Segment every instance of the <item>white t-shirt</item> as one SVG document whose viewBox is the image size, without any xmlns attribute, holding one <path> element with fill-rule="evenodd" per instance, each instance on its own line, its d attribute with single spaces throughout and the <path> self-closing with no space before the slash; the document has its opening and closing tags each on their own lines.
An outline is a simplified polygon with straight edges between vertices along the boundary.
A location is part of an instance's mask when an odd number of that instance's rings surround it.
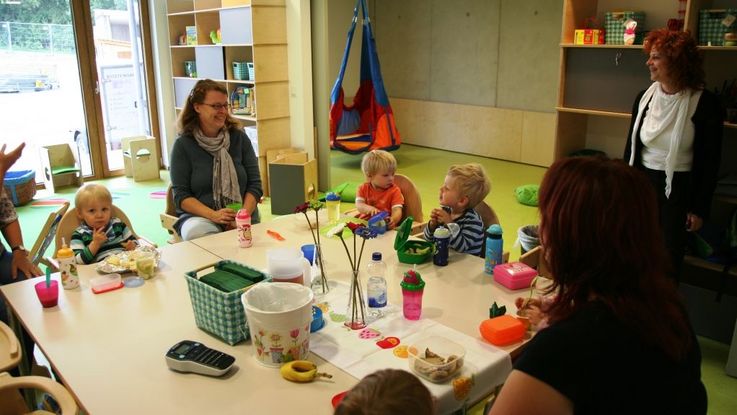
<svg viewBox="0 0 737 415">
<path fill-rule="evenodd" d="M 670 146 L 674 128 L 676 115 L 678 111 L 678 103 L 681 98 L 686 98 L 683 94 L 690 94 L 687 117 L 683 130 L 679 148 L 674 149 L 676 156 L 674 167 L 674 171 L 691 171 L 693 156 L 693 143 L 695 134 L 694 125 L 691 121 L 701 95 L 701 90 L 694 91 L 690 89 L 685 89 L 675 94 L 665 94 L 661 88 L 657 88 L 653 95 L 648 111 L 643 119 L 640 134 L 640 138 L 644 144 L 641 156 L 643 165 L 648 169 L 666 171 L 666 158 L 670 150 Z"/>
</svg>

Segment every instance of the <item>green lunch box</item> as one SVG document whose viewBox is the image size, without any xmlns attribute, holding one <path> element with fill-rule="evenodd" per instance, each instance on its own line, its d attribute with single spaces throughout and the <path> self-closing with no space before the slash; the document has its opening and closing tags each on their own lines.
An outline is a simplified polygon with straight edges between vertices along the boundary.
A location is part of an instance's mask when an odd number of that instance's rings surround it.
<svg viewBox="0 0 737 415">
<path fill-rule="evenodd" d="M 422 240 L 409 240 L 409 238 L 413 222 L 413 217 L 409 216 L 403 221 L 397 229 L 397 233 L 394 244 L 394 248 L 397 252 L 398 258 L 401 263 L 410 264 L 420 264 L 432 258 L 435 251 L 434 243 Z"/>
</svg>

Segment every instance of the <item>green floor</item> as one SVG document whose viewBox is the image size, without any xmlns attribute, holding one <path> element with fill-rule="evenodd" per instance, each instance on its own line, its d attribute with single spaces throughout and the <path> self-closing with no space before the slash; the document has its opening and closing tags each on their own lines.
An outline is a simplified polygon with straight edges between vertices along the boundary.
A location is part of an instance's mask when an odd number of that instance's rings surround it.
<svg viewBox="0 0 737 415">
<path fill-rule="evenodd" d="M 538 222 L 537 209 L 517 204 L 514 195 L 514 189 L 522 184 L 539 183 L 545 171 L 543 168 L 409 145 L 404 145 L 393 153 L 398 160 L 398 172 L 411 177 L 420 191 L 426 216 L 437 205 L 439 190 L 448 167 L 452 164 L 478 162 L 484 166 L 492 182 L 492 190 L 485 200 L 493 207 L 500 219 L 504 232 L 504 243 L 513 260 L 519 256 L 519 248 L 514 245 L 518 227 Z M 165 245 L 168 236 L 159 223 L 159 213 L 163 211 L 165 204 L 163 199 L 150 197 L 152 192 L 164 191 L 168 183 L 168 174 L 162 171 L 162 180 L 137 183 L 125 178 L 106 179 L 100 182 L 107 185 L 113 194 L 115 204 L 125 211 L 132 221 L 136 232 L 145 236 L 160 245 Z M 709 414 L 737 414 L 737 378 L 728 377 L 724 371 L 729 346 L 706 338 L 699 338 L 703 353 L 702 376 L 709 395 Z M 336 185 L 346 181 L 360 182 L 364 179 L 360 169 L 361 155 L 350 155 L 338 152 L 331 152 L 331 184 Z M 42 207 L 28 205 L 18 208 L 26 246 L 32 245 L 49 213 L 58 207 Z M 66 188 L 53 195 L 38 194 L 35 199 L 47 199 L 62 198 L 73 200 L 75 188 Z M 268 198 L 261 208 L 263 220 L 271 218 Z M 480 413 L 479 408 L 471 413 Z"/>
</svg>

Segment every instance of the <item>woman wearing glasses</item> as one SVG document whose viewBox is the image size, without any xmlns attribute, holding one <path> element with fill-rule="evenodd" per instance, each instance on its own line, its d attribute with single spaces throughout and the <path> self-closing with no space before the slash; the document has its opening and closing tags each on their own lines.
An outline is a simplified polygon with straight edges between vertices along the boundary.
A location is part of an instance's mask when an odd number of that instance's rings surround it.
<svg viewBox="0 0 737 415">
<path fill-rule="evenodd" d="M 170 174 L 174 201 L 179 219 L 174 226 L 184 240 L 190 240 L 209 234 L 221 232 L 234 224 L 236 212 L 227 205 L 240 202 L 252 215 L 252 223 L 259 223 L 257 204 L 263 193 L 257 156 L 240 123 L 230 115 L 227 91 L 223 85 L 207 79 L 198 81 L 193 88 L 177 121 L 178 137 L 173 146 L 170 163 Z"/>
</svg>

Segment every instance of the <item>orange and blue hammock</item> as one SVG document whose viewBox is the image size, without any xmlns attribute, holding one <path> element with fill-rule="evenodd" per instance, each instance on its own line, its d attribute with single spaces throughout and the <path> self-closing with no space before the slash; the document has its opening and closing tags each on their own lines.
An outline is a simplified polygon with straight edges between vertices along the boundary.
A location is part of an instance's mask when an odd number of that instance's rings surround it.
<svg viewBox="0 0 737 415">
<path fill-rule="evenodd" d="M 381 149 L 389 151 L 399 148 L 401 141 L 396 127 L 393 112 L 384 85 L 372 30 L 365 0 L 357 0 L 351 25 L 348 32 L 346 45 L 338 77 L 331 92 L 330 125 L 330 141 L 331 149 L 337 149 L 348 153 L 355 154 L 376 149 Z M 350 107 L 344 104 L 344 93 L 342 85 L 358 16 L 358 8 L 362 7 L 363 25 L 361 56 L 360 85 L 353 99 L 353 103 Z"/>
</svg>

